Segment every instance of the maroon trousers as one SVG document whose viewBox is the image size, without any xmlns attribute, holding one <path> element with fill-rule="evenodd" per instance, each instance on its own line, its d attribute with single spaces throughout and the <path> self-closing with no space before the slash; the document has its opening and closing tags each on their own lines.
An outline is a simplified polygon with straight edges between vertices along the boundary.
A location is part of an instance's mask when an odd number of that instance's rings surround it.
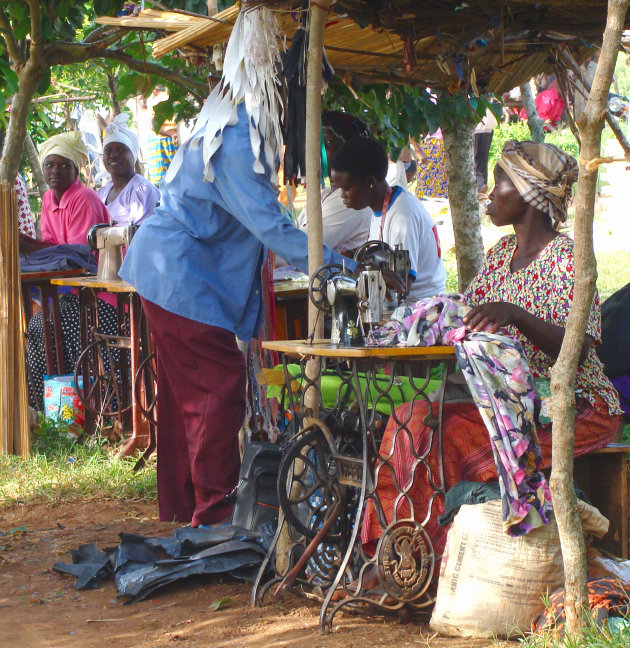
<svg viewBox="0 0 630 648">
<path fill-rule="evenodd" d="M 157 415 L 157 472 L 159 515 L 161 521 L 190 522 L 192 526 L 217 522 L 231 513 L 233 506 L 223 499 L 237 484 L 240 465 L 238 434 L 244 419 L 246 407 L 246 373 L 245 360 L 237 345 L 234 334 L 224 329 L 203 324 L 169 312 L 142 298 L 142 304 L 157 350 Z"/>
</svg>

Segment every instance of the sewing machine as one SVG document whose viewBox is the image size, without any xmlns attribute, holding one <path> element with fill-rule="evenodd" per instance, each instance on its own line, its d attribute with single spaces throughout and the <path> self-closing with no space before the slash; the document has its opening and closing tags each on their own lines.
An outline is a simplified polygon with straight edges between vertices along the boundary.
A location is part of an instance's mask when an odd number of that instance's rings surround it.
<svg viewBox="0 0 630 648">
<path fill-rule="evenodd" d="M 327 264 L 319 268 L 312 276 L 309 283 L 309 296 L 314 305 L 321 311 L 332 316 L 331 343 L 344 347 L 363 346 L 365 342 L 364 324 L 371 326 L 380 324 L 384 319 L 386 307 L 390 306 L 387 294 L 387 289 L 383 276 L 383 270 L 394 270 L 404 281 L 408 277 L 410 268 L 408 251 L 399 249 L 393 250 L 388 244 L 378 241 L 369 241 L 356 251 L 354 259 L 367 267 L 356 277 L 340 264 Z M 398 302 L 403 301 L 406 296 L 406 291 L 398 296 Z"/>
<path fill-rule="evenodd" d="M 112 226 L 105 224 L 96 224 L 88 232 L 87 238 L 89 246 L 98 252 L 98 261 L 97 280 L 102 281 L 121 281 L 118 272 L 121 266 L 123 257 L 123 248 L 129 245 L 138 226 L 133 225 L 123 226 Z"/>
</svg>

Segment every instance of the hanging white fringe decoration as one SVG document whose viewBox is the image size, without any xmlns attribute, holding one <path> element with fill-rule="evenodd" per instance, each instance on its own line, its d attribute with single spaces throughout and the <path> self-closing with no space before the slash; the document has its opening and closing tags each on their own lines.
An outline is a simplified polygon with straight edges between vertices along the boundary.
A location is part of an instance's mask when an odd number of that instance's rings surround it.
<svg viewBox="0 0 630 648">
<path fill-rule="evenodd" d="M 277 184 L 277 164 L 281 156 L 282 144 L 281 121 L 284 115 L 277 74 L 280 63 L 280 49 L 278 43 L 282 33 L 273 11 L 263 7 L 248 8 L 245 4 L 239 13 L 228 43 L 223 64 L 223 73 L 221 81 L 209 95 L 198 117 L 190 139 L 177 153 L 170 165 L 165 177 L 166 182 L 172 180 L 180 167 L 183 159 L 183 149 L 198 140 L 203 139 L 204 180 L 210 182 L 214 180 L 212 157 L 221 146 L 223 129 L 227 126 L 236 124 L 238 105 L 244 101 L 248 116 L 251 146 L 255 160 L 253 168 L 256 173 L 264 173 L 263 156 L 272 173 L 271 181 Z"/>
</svg>

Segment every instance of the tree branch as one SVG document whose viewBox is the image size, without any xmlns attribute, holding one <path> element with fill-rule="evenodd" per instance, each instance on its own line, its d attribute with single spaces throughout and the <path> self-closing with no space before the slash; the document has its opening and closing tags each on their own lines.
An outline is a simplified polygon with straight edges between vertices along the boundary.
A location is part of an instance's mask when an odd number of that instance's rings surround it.
<svg viewBox="0 0 630 648">
<path fill-rule="evenodd" d="M 30 55 L 35 61 L 40 61 L 44 46 L 41 19 L 42 21 L 41 10 L 41 3 L 36 0 L 28 0 L 30 19 Z"/>
<path fill-rule="evenodd" d="M 18 43 L 15 38 L 9 20 L 4 12 L 0 12 L 0 30 L 2 30 L 2 35 L 6 44 L 8 53 L 10 58 L 14 63 L 17 66 L 24 63 L 24 60 L 20 53 Z"/>
<path fill-rule="evenodd" d="M 123 63 L 129 68 L 137 72 L 156 75 L 179 85 L 193 94 L 197 100 L 201 102 L 208 92 L 207 84 L 181 75 L 178 71 L 169 69 L 158 64 L 139 60 L 117 49 L 105 48 L 101 47 L 97 44 L 71 43 L 58 41 L 50 44 L 47 48 L 48 58 L 50 65 L 65 65 L 95 59 L 106 59 L 119 61 Z"/>
</svg>

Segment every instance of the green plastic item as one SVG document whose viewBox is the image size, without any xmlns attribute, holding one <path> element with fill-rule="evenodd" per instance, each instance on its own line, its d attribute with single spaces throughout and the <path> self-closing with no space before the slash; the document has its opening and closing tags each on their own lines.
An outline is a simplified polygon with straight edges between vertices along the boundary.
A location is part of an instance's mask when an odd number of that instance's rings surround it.
<svg viewBox="0 0 630 648">
<path fill-rule="evenodd" d="M 342 380 L 337 374 L 332 372 L 328 373 L 324 372 L 321 382 L 322 403 L 328 409 L 335 408 L 338 393 Z M 401 377 L 388 393 L 395 408 L 413 399 L 414 391 L 406 377 Z M 429 382 L 427 386 L 427 393 L 431 393 L 437 390 L 441 385 L 443 370 L 443 364 L 431 369 Z M 387 415 L 391 414 L 390 400 L 386 398 L 380 398 L 376 404 L 376 410 Z M 299 364 L 288 364 L 287 368 L 290 375 L 302 383 L 301 368 Z M 281 388 L 277 386 L 268 386 L 267 391 L 268 398 L 281 398 Z M 373 384 L 370 384 L 370 409 L 378 394 Z M 365 375 L 361 372 L 359 379 L 361 391 L 365 394 L 366 382 Z M 383 373 L 382 378 L 383 388 L 389 383 L 391 377 Z M 414 379 L 417 385 L 422 384 L 422 379 Z M 340 396 L 342 400 L 346 390 L 342 390 Z M 281 364 L 275 369 L 282 369 Z"/>
</svg>

